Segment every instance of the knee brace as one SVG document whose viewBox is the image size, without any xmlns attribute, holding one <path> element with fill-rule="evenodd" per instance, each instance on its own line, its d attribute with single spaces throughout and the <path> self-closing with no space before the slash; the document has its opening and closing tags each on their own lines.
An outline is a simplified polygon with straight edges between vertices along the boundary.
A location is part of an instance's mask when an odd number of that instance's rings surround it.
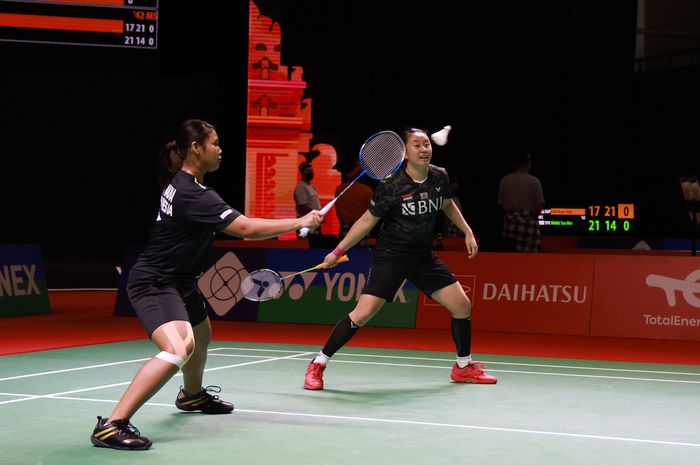
<svg viewBox="0 0 700 465">
<path fill-rule="evenodd" d="M 155 357 L 170 363 L 177 366 L 178 368 L 182 368 L 183 365 L 188 361 L 183 358 L 177 355 L 164 351 L 162 351 L 155 356 Z"/>
<path fill-rule="evenodd" d="M 191 326 L 187 325 L 187 333 L 185 337 L 182 337 L 177 329 L 171 325 L 164 325 L 163 331 L 171 346 L 172 352 L 162 351 L 155 357 L 173 364 L 181 368 L 190 358 L 194 350 L 194 338 Z"/>
</svg>

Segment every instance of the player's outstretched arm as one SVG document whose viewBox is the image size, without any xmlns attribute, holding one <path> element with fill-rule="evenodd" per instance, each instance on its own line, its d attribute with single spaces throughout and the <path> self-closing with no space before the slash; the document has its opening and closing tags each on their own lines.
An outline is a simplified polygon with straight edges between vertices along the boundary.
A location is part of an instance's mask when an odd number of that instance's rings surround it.
<svg viewBox="0 0 700 465">
<path fill-rule="evenodd" d="M 285 233 L 306 227 L 313 229 L 319 226 L 323 219 L 323 215 L 317 210 L 313 210 L 302 217 L 291 219 L 275 219 L 251 218 L 241 215 L 234 220 L 224 231 L 228 234 L 237 237 L 256 239 L 266 239 L 278 236 Z"/>
</svg>

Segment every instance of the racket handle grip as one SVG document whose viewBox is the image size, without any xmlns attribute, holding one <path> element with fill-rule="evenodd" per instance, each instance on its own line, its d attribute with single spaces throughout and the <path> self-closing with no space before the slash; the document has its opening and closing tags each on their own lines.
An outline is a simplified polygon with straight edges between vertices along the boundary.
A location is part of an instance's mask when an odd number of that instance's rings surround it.
<svg viewBox="0 0 700 465">
<path fill-rule="evenodd" d="M 320 213 L 325 216 L 332 207 L 337 199 L 338 198 L 334 199 L 325 206 L 320 210 Z M 304 227 L 299 230 L 299 235 L 302 237 L 306 237 L 310 231 L 309 227 Z"/>
<path fill-rule="evenodd" d="M 321 263 L 314 268 L 315 269 L 325 269 L 332 268 L 341 263 L 348 262 L 350 258 L 346 255 L 343 256 L 338 258 L 335 264 L 331 265 L 332 266 L 327 266 L 325 262 Z"/>
</svg>

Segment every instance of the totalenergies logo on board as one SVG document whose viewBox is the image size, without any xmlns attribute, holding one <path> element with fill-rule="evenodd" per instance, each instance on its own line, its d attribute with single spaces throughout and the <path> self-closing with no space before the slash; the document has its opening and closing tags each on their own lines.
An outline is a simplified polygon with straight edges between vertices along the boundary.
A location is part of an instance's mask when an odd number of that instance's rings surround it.
<svg viewBox="0 0 700 465">
<path fill-rule="evenodd" d="M 700 298 L 696 295 L 700 294 L 700 269 L 688 274 L 685 279 L 679 279 L 672 277 L 654 274 L 649 274 L 646 278 L 646 284 L 650 287 L 655 287 L 663 290 L 669 307 L 673 307 L 677 306 L 676 293 L 678 290 L 688 305 L 696 308 L 700 308 Z"/>
</svg>

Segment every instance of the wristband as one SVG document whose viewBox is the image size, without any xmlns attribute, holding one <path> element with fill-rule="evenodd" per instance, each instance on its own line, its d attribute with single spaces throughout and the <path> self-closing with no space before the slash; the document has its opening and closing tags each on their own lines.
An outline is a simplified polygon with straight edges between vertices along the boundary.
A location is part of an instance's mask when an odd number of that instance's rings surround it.
<svg viewBox="0 0 700 465">
<path fill-rule="evenodd" d="M 336 255 L 337 257 L 341 257 L 345 255 L 346 255 L 347 251 L 338 246 L 332 251 L 332 254 Z"/>
</svg>

